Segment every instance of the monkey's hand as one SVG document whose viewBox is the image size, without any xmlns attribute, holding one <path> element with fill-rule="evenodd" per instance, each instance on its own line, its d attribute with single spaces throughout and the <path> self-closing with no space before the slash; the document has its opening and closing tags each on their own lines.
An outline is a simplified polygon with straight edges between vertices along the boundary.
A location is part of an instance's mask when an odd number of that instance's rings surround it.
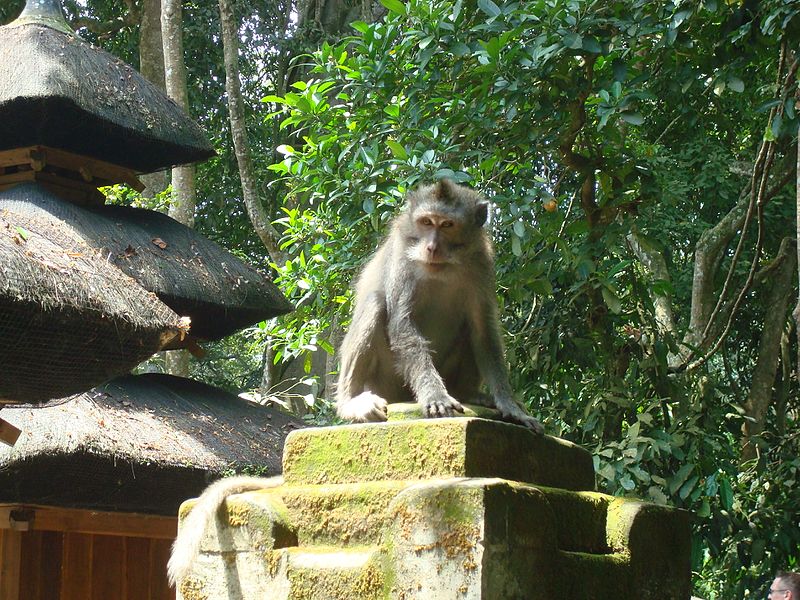
<svg viewBox="0 0 800 600">
<path fill-rule="evenodd" d="M 512 399 L 505 399 L 495 398 L 495 404 L 503 419 L 526 427 L 532 430 L 536 434 L 541 436 L 544 432 L 543 426 L 537 419 L 529 415 Z"/>
<path fill-rule="evenodd" d="M 432 396 L 419 400 L 422 410 L 424 416 L 433 418 L 440 417 L 452 417 L 456 413 L 464 413 L 463 406 L 456 400 L 447 394 Z"/>
<path fill-rule="evenodd" d="M 361 393 L 342 404 L 337 407 L 337 412 L 341 418 L 355 422 L 379 422 L 386 421 L 388 417 L 387 407 L 387 403 L 385 399 L 369 391 L 366 391 Z"/>
</svg>

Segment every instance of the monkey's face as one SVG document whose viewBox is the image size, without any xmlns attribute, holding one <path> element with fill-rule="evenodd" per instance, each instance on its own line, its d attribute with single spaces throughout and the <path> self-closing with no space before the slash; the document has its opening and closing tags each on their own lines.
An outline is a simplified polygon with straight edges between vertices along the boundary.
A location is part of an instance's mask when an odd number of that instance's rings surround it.
<svg viewBox="0 0 800 600">
<path fill-rule="evenodd" d="M 431 273 L 437 273 L 445 270 L 448 266 L 461 263 L 469 238 L 470 232 L 459 215 L 448 212 L 438 212 L 430 210 L 415 210 L 409 216 L 411 221 L 408 250 L 408 257 Z"/>
</svg>

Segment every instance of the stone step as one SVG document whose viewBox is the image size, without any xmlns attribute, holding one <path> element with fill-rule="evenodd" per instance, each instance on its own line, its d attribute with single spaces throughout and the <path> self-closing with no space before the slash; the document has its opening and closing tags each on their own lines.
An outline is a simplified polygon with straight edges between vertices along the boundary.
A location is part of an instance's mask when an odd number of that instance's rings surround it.
<svg viewBox="0 0 800 600">
<path fill-rule="evenodd" d="M 595 477 L 590 453 L 571 442 L 548 436 L 538 436 L 521 426 L 474 417 L 456 417 L 304 429 L 292 432 L 287 438 L 284 450 L 283 465 L 284 477 L 288 485 L 349 483 L 379 480 L 417 480 L 458 477 L 493 477 L 572 490 L 594 491 Z"/>
<path fill-rule="evenodd" d="M 600 554 L 606 554 L 612 551 L 609 544 L 607 531 L 608 509 L 613 497 L 595 492 L 571 492 L 554 488 L 539 486 L 553 512 L 556 525 L 557 547 L 562 550 Z"/>
<path fill-rule="evenodd" d="M 339 600 L 348 599 L 371 600 L 380 598 L 384 587 L 384 579 L 377 561 L 378 551 L 376 547 L 367 547 L 344 549 L 332 547 L 318 547 L 311 549 L 301 547 L 281 550 L 285 557 L 285 578 L 288 584 L 287 600 Z"/>
<path fill-rule="evenodd" d="M 624 598 L 637 598 L 630 588 L 632 583 L 629 571 L 629 559 L 626 553 L 600 554 L 560 551 L 557 562 L 559 577 L 553 580 L 550 591 L 551 597 L 572 598 L 590 600 L 618 600 Z M 664 598 L 675 596 L 664 595 Z"/>
</svg>

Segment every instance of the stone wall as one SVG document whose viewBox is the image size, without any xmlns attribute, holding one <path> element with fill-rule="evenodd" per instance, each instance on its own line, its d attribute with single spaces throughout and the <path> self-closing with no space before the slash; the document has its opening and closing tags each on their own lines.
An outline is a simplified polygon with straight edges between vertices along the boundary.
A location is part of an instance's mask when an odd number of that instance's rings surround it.
<svg viewBox="0 0 800 600">
<path fill-rule="evenodd" d="M 523 427 L 476 417 L 461 417 L 309 429 L 292 432 L 286 442 L 283 457 L 285 485 L 268 490 L 232 496 L 206 531 L 200 555 L 190 575 L 181 583 L 178 596 L 184 600 L 257 600 L 443 599 L 534 600 L 561 597 L 573 600 L 687 600 L 690 596 L 690 542 L 688 513 L 635 500 L 617 498 L 595 492 L 591 455 L 576 445 L 549 436 L 537 437 Z M 192 506 L 191 500 L 180 509 L 183 516 Z"/>
</svg>

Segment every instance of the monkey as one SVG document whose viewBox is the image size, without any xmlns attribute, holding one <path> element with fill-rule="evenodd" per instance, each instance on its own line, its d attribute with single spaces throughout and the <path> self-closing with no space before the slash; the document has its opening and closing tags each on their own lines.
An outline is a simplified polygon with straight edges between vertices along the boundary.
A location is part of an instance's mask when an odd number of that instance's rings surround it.
<svg viewBox="0 0 800 600">
<path fill-rule="evenodd" d="M 183 521 L 173 546 L 167 568 L 167 574 L 170 585 L 174 586 L 185 578 L 198 554 L 203 536 L 209 523 L 214 519 L 217 512 L 228 497 L 235 494 L 272 488 L 283 484 L 283 476 L 268 477 L 235 476 L 217 480 L 205 489 Z"/>
<path fill-rule="evenodd" d="M 490 204 L 475 191 L 445 178 L 433 184 L 420 186 L 407 194 L 405 208 L 391 222 L 390 232 L 356 280 L 353 319 L 340 347 L 340 372 L 336 391 L 337 413 L 342 419 L 354 422 L 378 422 L 387 420 L 387 403 L 418 401 L 425 417 L 448 417 L 464 411 L 461 402 L 495 407 L 505 420 L 516 422 L 542 435 L 542 425 L 514 401 L 506 365 L 498 317 L 493 249 L 485 228 Z M 484 382 L 490 394 L 480 391 Z"/>
</svg>

